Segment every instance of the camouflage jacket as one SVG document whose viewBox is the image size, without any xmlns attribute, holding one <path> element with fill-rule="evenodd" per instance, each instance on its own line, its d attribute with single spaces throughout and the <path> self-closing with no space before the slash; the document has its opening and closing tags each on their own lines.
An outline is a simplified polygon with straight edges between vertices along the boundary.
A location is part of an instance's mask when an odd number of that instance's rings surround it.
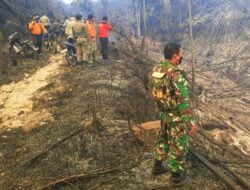
<svg viewBox="0 0 250 190">
<path fill-rule="evenodd" d="M 195 122 L 195 118 L 191 107 L 190 100 L 189 91 L 190 85 L 188 80 L 184 71 L 178 69 L 176 66 L 169 62 L 162 62 L 154 68 L 151 79 L 152 90 L 152 94 L 157 103 L 158 107 L 162 111 L 161 118 L 164 123 L 174 124 L 181 123 L 191 124 L 191 125 Z"/>
</svg>

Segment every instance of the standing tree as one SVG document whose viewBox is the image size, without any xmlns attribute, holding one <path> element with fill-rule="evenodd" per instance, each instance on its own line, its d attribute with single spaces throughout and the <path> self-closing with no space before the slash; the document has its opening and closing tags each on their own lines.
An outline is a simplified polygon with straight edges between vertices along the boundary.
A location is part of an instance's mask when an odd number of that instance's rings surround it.
<svg viewBox="0 0 250 190">
<path fill-rule="evenodd" d="M 136 22 L 137 30 L 137 36 L 140 37 L 141 35 L 141 12 L 140 14 L 141 6 L 141 2 L 140 0 L 136 0 L 134 1 L 135 7 Z"/>
<path fill-rule="evenodd" d="M 103 14 L 106 15 L 108 14 L 109 8 L 109 1 L 107 0 L 101 0 L 102 5 L 104 12 Z"/>
<path fill-rule="evenodd" d="M 192 82 L 191 97 L 193 101 L 194 96 L 194 92 L 195 78 L 195 70 L 196 66 L 195 61 L 194 43 L 193 36 L 192 21 L 192 0 L 189 0 L 189 23 L 190 39 L 191 48 L 192 64 Z"/>
<path fill-rule="evenodd" d="M 142 42 L 141 51 L 143 52 L 145 48 L 145 41 L 147 33 L 147 26 L 146 11 L 146 0 L 142 0 L 143 7 L 142 11 L 143 13 L 143 17 L 144 29 L 144 33 Z"/>
<path fill-rule="evenodd" d="M 75 9 L 76 10 L 80 12 L 81 13 L 86 16 L 90 13 L 93 13 L 94 8 L 93 6 L 93 2 L 90 0 L 73 0 L 73 2 L 71 4 Z"/>
</svg>

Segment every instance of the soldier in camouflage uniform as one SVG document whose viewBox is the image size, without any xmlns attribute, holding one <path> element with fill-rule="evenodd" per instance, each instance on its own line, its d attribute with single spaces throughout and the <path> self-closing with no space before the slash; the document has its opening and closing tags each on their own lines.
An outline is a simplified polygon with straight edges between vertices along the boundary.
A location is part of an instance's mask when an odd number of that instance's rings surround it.
<svg viewBox="0 0 250 190">
<path fill-rule="evenodd" d="M 181 46 L 177 44 L 167 44 L 164 51 L 165 61 L 160 63 L 159 65 L 154 68 L 151 78 L 152 88 L 152 94 L 160 110 L 161 127 L 157 144 L 153 153 L 155 160 L 154 166 L 152 172 L 155 175 L 163 173 L 169 169 L 171 173 L 172 182 L 179 183 L 182 181 L 185 168 L 185 158 L 188 152 L 189 135 L 193 135 L 197 130 L 194 114 L 190 104 L 189 89 L 189 84 L 185 72 L 177 68 L 177 67 L 181 62 L 183 56 Z M 163 160 L 167 160 L 168 168 L 164 167 L 162 163 Z"/>
</svg>

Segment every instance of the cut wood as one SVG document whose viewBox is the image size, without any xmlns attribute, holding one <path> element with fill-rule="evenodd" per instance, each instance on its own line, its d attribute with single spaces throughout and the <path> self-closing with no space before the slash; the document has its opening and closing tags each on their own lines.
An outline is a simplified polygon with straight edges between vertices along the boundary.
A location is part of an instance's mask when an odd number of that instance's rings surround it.
<svg viewBox="0 0 250 190">
<path fill-rule="evenodd" d="M 160 121 L 158 120 L 156 121 L 154 121 L 148 122 L 133 126 L 132 127 L 131 129 L 133 133 L 139 141 L 144 143 L 145 144 L 152 145 L 157 138 L 158 132 L 160 128 Z"/>
</svg>

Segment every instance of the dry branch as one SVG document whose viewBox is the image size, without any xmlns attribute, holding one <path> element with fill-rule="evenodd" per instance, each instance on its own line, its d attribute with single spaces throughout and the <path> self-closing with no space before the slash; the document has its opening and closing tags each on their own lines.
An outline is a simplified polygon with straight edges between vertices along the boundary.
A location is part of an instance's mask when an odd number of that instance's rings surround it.
<svg viewBox="0 0 250 190">
<path fill-rule="evenodd" d="M 54 148 L 63 142 L 77 134 L 84 129 L 79 129 L 75 131 L 69 135 L 63 138 L 55 143 L 51 145 L 47 148 L 43 150 L 42 151 L 31 158 L 25 161 L 19 166 L 12 170 L 11 173 L 12 173 L 23 167 L 30 165 L 36 160 L 40 157 L 41 157 L 46 154 L 46 153 Z"/>
<path fill-rule="evenodd" d="M 81 178 L 88 178 L 97 177 L 103 174 L 111 173 L 113 172 L 117 172 L 121 170 L 122 169 L 111 169 L 107 170 L 99 172 L 95 172 L 87 174 L 80 174 L 64 177 L 60 177 L 62 178 L 57 179 L 51 183 L 50 183 L 47 185 L 41 188 L 35 189 L 38 190 L 46 190 L 48 189 L 57 187 L 58 188 L 63 185 L 73 181 L 77 180 Z"/>
<path fill-rule="evenodd" d="M 234 156 L 238 157 L 244 161 L 249 161 L 249 158 L 246 156 L 242 154 L 239 154 L 232 149 L 231 147 L 227 147 L 221 144 L 220 144 L 214 140 L 213 139 L 213 138 L 208 136 L 208 134 L 204 134 L 206 133 L 200 131 L 199 134 L 201 134 L 203 138 L 204 138 L 212 143 L 217 146 L 221 148 L 229 153 Z"/>
<path fill-rule="evenodd" d="M 103 181 L 91 188 L 88 190 L 93 190 L 98 188 L 99 187 L 108 183 L 112 183 L 110 182 L 115 183 L 121 180 L 118 178 L 114 178 L 116 179 L 106 180 L 108 181 Z"/>
<path fill-rule="evenodd" d="M 175 187 L 177 187 L 183 185 L 182 183 L 180 184 L 175 184 L 177 185 L 171 184 L 159 185 L 152 188 L 151 190 L 160 190 L 161 189 L 166 190 L 171 189 Z"/>
</svg>

